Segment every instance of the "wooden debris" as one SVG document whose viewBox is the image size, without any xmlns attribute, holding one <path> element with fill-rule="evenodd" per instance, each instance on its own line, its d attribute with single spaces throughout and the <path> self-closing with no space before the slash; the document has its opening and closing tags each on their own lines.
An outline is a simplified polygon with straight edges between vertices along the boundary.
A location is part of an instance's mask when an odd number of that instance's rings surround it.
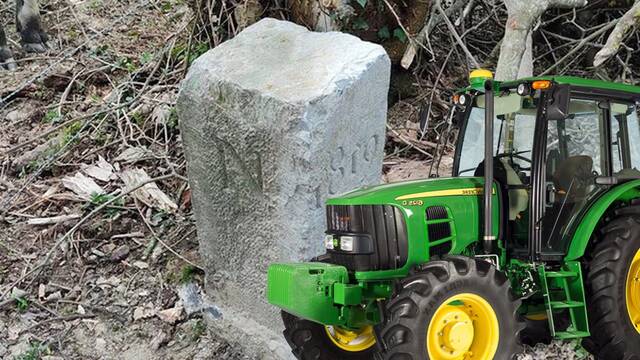
<svg viewBox="0 0 640 360">
<path fill-rule="evenodd" d="M 62 215 L 50 217 L 32 218 L 27 220 L 27 224 L 32 225 L 48 225 L 62 223 L 71 220 L 78 219 L 82 216 L 79 214 L 70 214 L 68 215 Z"/>
<path fill-rule="evenodd" d="M 134 163 L 152 155 L 152 152 L 147 149 L 146 147 L 142 146 L 132 147 L 126 149 L 119 155 L 113 161 L 120 161 L 126 163 Z"/>
<path fill-rule="evenodd" d="M 134 309 L 133 314 L 133 320 L 136 321 L 142 319 L 150 318 L 154 316 L 155 314 L 155 310 L 153 309 L 153 305 L 152 303 L 148 303 L 143 306 L 139 306 Z"/>
<path fill-rule="evenodd" d="M 134 197 L 146 205 L 152 207 L 168 212 L 174 212 L 178 208 L 175 202 L 168 197 L 163 191 L 159 189 L 155 182 L 151 182 L 132 192 Z M 133 188 L 144 182 L 151 180 L 151 179 L 144 169 L 138 168 L 137 169 L 127 170 L 120 173 L 119 176 L 126 186 L 128 188 Z"/>
<path fill-rule="evenodd" d="M 93 196 L 103 194 L 106 192 L 90 178 L 79 172 L 78 172 L 73 176 L 68 176 L 61 179 L 61 183 L 62 183 L 64 187 L 72 191 L 81 198 L 85 200 L 90 201 Z"/>
</svg>

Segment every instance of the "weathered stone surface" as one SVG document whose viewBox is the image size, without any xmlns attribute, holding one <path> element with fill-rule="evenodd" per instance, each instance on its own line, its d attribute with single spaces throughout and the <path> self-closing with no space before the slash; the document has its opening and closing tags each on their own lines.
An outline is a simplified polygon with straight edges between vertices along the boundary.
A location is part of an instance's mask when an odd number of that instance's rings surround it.
<svg viewBox="0 0 640 360">
<path fill-rule="evenodd" d="M 264 19 L 246 29 L 233 39 L 211 50 L 194 62 L 180 92 L 178 107 L 202 255 L 207 269 L 206 294 L 221 308 L 223 319 L 230 312 L 252 319 L 252 325 L 279 332 L 282 325 L 276 310 L 265 301 L 266 270 L 269 263 L 280 261 L 301 261 L 323 252 L 322 242 L 325 225 L 324 199 L 361 185 L 378 183 L 381 175 L 390 63 L 382 47 L 343 33 L 315 33 L 295 24 L 271 19 Z"/>
</svg>

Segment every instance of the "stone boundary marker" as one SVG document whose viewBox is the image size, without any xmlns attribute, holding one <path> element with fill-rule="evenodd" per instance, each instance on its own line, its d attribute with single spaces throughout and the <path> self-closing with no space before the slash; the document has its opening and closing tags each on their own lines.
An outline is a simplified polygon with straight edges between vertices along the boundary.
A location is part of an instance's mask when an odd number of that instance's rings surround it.
<svg viewBox="0 0 640 360">
<path fill-rule="evenodd" d="M 223 336 L 263 358 L 286 358 L 291 356 L 281 334 L 282 322 L 276 309 L 265 301 L 266 270 L 269 263 L 281 261 L 300 261 L 324 253 L 323 244 L 325 225 L 324 202 L 326 198 L 363 185 L 379 183 L 381 177 L 390 69 L 390 61 L 382 47 L 343 33 L 315 33 L 292 23 L 271 19 L 264 19 L 246 29 L 234 38 L 209 51 L 194 62 L 182 86 L 177 105 L 186 156 L 201 253 L 206 269 L 206 293 L 221 310 L 222 318 L 209 323 Z"/>
</svg>

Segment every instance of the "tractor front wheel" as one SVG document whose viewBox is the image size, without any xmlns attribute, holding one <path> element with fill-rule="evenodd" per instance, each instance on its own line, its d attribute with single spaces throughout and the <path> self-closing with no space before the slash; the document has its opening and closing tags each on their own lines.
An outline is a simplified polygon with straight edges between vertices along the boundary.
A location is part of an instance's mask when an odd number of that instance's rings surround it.
<svg viewBox="0 0 640 360">
<path fill-rule="evenodd" d="M 380 326 L 378 337 L 383 349 L 382 357 L 386 360 L 446 360 L 469 359 L 481 360 L 502 359 L 511 359 L 522 350 L 519 341 L 519 333 L 524 327 L 524 323 L 519 320 L 517 313 L 520 302 L 513 297 L 510 290 L 510 283 L 505 275 L 488 262 L 460 256 L 453 256 L 440 260 L 432 261 L 422 266 L 420 270 L 402 281 L 400 291 L 387 303 L 384 322 Z"/>
<path fill-rule="evenodd" d="M 373 327 L 369 326 L 358 330 L 345 329 L 340 327 L 326 326 L 310 321 L 302 319 L 283 311 L 281 313 L 285 327 L 284 336 L 297 359 L 304 360 L 373 360 L 376 353 L 376 340 Z"/>
<path fill-rule="evenodd" d="M 640 360 L 640 215 L 635 215 L 620 216 L 613 220 L 602 229 L 603 235 L 601 240 L 594 248 L 592 252 L 592 258 L 588 265 L 586 285 L 591 337 L 585 341 L 585 347 L 589 350 L 599 359 L 607 360 L 611 359 L 620 360 Z"/>
</svg>

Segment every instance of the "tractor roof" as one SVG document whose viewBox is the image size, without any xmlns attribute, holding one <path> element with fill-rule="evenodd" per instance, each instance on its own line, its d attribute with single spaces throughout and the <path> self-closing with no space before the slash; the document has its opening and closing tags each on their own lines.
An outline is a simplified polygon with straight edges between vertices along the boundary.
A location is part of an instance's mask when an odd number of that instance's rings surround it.
<svg viewBox="0 0 640 360">
<path fill-rule="evenodd" d="M 569 76 L 542 76 L 538 77 L 533 77 L 525 78 L 514 81 L 503 82 L 502 85 L 512 85 L 516 86 L 522 82 L 531 82 L 539 80 L 549 80 L 559 84 L 568 84 L 572 86 L 594 88 L 605 90 L 617 91 L 640 94 L 640 86 L 636 86 L 627 84 L 598 80 Z"/>
<path fill-rule="evenodd" d="M 573 87 L 579 87 L 591 89 L 596 89 L 604 91 L 622 92 L 630 95 L 636 100 L 640 100 L 640 86 L 636 86 L 627 84 L 590 79 L 571 76 L 540 76 L 536 77 L 529 77 L 511 81 L 500 82 L 496 81 L 494 85 L 502 87 L 515 87 L 523 82 L 532 83 L 535 81 L 551 81 L 560 84 L 567 84 Z M 489 78 L 489 72 L 484 70 L 472 72 L 470 76 L 470 85 L 458 92 L 465 92 L 473 90 L 477 91 L 484 92 L 483 84 L 485 79 Z"/>
</svg>

